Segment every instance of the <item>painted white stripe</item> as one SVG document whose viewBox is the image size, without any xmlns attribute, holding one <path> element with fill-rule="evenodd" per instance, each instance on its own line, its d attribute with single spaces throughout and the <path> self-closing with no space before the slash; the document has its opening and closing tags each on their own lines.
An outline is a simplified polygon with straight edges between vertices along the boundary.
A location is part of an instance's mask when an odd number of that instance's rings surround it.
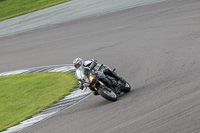
<svg viewBox="0 0 200 133">
<path fill-rule="evenodd" d="M 0 76 L 4 76 L 9 75 L 19 74 L 27 72 L 29 70 L 17 70 L 8 72 L 0 73 Z"/>
<path fill-rule="evenodd" d="M 74 70 L 74 67 L 70 66 L 66 66 L 62 67 L 56 68 L 48 72 L 63 72 L 70 71 Z"/>
</svg>

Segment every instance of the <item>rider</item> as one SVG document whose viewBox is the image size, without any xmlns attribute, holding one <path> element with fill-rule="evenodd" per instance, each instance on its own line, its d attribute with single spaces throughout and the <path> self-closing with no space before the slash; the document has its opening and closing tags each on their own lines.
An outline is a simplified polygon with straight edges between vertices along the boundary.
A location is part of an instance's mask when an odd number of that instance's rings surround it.
<svg viewBox="0 0 200 133">
<path fill-rule="evenodd" d="M 76 69 L 76 74 L 78 69 L 82 69 L 86 68 L 86 70 L 89 70 L 89 67 L 92 62 L 95 62 L 96 64 L 96 60 L 87 61 L 83 62 L 84 61 L 80 58 L 75 58 L 73 62 L 74 66 Z M 124 82 L 123 78 L 120 77 L 113 72 L 109 69 L 104 69 L 103 72 L 105 75 L 108 75 L 115 78 L 116 79 L 122 81 L 120 82 Z M 103 82 L 106 83 L 104 84 L 110 88 L 113 88 L 111 84 L 110 85 L 109 81 L 106 80 L 106 77 Z M 80 83 L 79 88 L 82 89 L 84 88 L 83 83 L 79 82 Z"/>
</svg>

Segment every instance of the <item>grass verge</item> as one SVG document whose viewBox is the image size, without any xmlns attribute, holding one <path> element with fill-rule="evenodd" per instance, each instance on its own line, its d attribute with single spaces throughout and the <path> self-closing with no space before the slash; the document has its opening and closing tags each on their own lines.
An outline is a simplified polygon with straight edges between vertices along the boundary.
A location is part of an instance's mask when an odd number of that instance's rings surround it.
<svg viewBox="0 0 200 133">
<path fill-rule="evenodd" d="M 55 5 L 65 2 L 70 1 L 68 0 L 0 0 L 0 21 L 10 18 L 25 14 L 31 12 L 38 10 Z"/>
<path fill-rule="evenodd" d="M 33 73 L 14 75 L 4 76 L 0 76 L 0 131 L 6 130 L 8 128 L 15 125 L 24 120 L 30 118 L 34 115 L 49 107 L 51 105 L 55 103 L 59 100 L 63 98 L 67 95 L 77 87 L 77 80 L 73 73 L 66 72 L 64 73 L 59 72 L 57 73 L 53 73 L 46 72 L 42 73 Z"/>
</svg>

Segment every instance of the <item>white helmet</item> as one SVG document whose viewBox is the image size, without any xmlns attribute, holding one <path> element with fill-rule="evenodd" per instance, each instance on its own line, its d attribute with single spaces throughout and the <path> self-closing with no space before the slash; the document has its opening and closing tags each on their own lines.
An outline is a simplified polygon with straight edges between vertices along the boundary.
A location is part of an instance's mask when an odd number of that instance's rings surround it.
<svg viewBox="0 0 200 133">
<path fill-rule="evenodd" d="M 77 58 L 75 59 L 74 59 L 73 63 L 75 68 L 77 69 L 78 68 L 83 65 L 83 60 L 81 58 Z"/>
</svg>

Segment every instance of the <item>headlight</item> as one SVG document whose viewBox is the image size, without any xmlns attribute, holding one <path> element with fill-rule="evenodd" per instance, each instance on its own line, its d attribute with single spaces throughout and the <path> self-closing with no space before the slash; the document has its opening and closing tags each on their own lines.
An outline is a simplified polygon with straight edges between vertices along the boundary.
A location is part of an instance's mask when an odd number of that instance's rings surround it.
<svg viewBox="0 0 200 133">
<path fill-rule="evenodd" d="M 95 82 L 96 80 L 96 76 L 91 74 L 90 74 L 89 78 L 90 82 Z"/>
</svg>

